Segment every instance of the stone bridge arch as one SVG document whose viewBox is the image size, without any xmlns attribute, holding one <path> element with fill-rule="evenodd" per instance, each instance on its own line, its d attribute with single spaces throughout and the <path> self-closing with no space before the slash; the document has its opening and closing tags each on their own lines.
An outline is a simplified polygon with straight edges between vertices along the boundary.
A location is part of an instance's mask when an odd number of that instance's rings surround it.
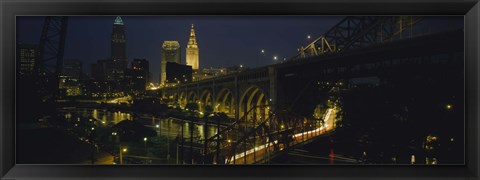
<svg viewBox="0 0 480 180">
<path fill-rule="evenodd" d="M 199 111 L 204 113 L 206 105 L 207 106 L 209 106 L 213 108 L 213 92 L 211 88 L 204 88 L 201 92 L 199 98 L 198 102 L 197 102 L 199 106 Z"/>
<path fill-rule="evenodd" d="M 198 96 L 196 90 L 191 90 L 190 92 L 189 90 L 186 101 L 187 103 L 185 104 L 192 103 L 197 103 L 198 99 Z"/>
<path fill-rule="evenodd" d="M 234 117 L 237 108 L 236 105 L 237 100 L 236 102 L 234 91 L 233 91 L 229 88 L 224 87 L 220 89 L 216 95 L 215 99 L 214 110 L 216 112 L 222 112 L 226 114 L 230 117 Z"/>
<path fill-rule="evenodd" d="M 268 115 L 270 102 L 268 91 L 261 87 L 257 85 L 251 85 L 244 90 L 239 97 L 239 104 L 238 102 L 239 107 L 237 108 L 239 111 L 239 118 L 243 118 L 247 116 L 248 121 L 265 119 Z"/>
</svg>

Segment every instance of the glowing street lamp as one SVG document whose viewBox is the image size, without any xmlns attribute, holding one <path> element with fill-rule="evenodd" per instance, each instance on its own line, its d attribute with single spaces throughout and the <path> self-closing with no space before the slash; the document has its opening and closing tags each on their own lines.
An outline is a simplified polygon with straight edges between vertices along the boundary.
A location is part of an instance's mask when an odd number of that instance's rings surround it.
<svg viewBox="0 0 480 180">
<path fill-rule="evenodd" d="M 148 154 L 147 151 L 147 149 L 146 144 L 148 139 L 146 138 L 148 137 L 144 137 L 143 142 L 144 140 L 144 145 L 146 156 Z M 146 162 L 146 161 L 145 160 L 145 162 Z"/>
<path fill-rule="evenodd" d="M 259 66 L 259 61 L 261 61 L 262 57 L 266 56 L 265 55 L 265 50 L 263 49 L 261 49 L 260 53 L 261 51 L 261 53 L 257 55 L 257 60 L 256 65 Z"/>
<path fill-rule="evenodd" d="M 122 146 L 120 146 L 120 150 L 119 154 L 120 158 L 119 156 L 120 162 L 120 164 L 123 164 L 123 153 L 125 153 L 129 150 L 125 147 L 122 148 Z"/>
<path fill-rule="evenodd" d="M 450 104 L 447 104 L 446 107 L 447 110 L 450 110 L 454 107 Z"/>
</svg>

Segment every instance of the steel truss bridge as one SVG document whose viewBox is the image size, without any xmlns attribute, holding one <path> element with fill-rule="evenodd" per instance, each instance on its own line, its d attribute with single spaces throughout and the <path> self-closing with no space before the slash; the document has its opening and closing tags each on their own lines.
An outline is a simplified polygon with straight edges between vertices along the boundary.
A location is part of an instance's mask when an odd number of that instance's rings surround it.
<svg viewBox="0 0 480 180">
<path fill-rule="evenodd" d="M 339 111 L 335 105 L 327 106 L 321 109 L 322 117 L 312 117 L 312 113 L 318 104 L 326 104 L 332 94 L 346 88 L 349 79 L 375 76 L 380 78 L 395 75 L 405 75 L 425 72 L 425 69 L 434 69 L 448 73 L 462 72 L 463 66 L 463 29 L 430 34 L 416 35 L 411 33 L 415 31 L 414 26 L 422 19 L 418 17 L 347 17 L 334 27 L 305 47 L 300 49 L 298 55 L 283 63 L 257 68 L 237 73 L 161 89 L 163 99 L 167 101 L 173 106 L 184 108 L 188 103 L 197 103 L 200 111 L 204 111 L 208 105 L 216 112 L 222 112 L 235 119 L 232 125 L 220 129 L 218 133 L 197 142 L 205 146 L 198 151 L 204 156 L 203 163 L 236 164 L 268 163 L 270 159 L 279 153 L 318 137 L 327 136 L 334 131 L 335 113 Z"/>
</svg>

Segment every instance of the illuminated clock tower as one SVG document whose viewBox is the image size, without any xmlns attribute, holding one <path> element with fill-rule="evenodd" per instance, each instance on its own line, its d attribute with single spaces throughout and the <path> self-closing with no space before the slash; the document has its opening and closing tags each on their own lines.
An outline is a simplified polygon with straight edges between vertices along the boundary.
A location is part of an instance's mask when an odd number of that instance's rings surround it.
<svg viewBox="0 0 480 180">
<path fill-rule="evenodd" d="M 190 35 L 186 50 L 186 64 L 193 67 L 191 68 L 194 70 L 198 70 L 199 68 L 199 51 L 196 39 L 194 28 L 193 24 L 192 23 Z"/>
</svg>

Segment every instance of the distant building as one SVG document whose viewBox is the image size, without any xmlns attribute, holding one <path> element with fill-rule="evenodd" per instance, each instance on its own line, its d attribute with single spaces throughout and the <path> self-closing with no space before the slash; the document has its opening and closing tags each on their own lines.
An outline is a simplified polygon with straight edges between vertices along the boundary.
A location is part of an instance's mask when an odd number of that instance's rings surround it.
<svg viewBox="0 0 480 180">
<path fill-rule="evenodd" d="M 199 51 L 196 39 L 196 37 L 193 24 L 192 23 L 190 35 L 186 50 L 186 65 L 192 66 L 193 71 L 194 70 L 198 70 L 199 68 Z"/>
<path fill-rule="evenodd" d="M 17 44 L 16 59 L 17 57 L 16 63 L 17 61 L 17 70 L 20 76 L 33 73 L 35 63 L 38 57 L 38 47 L 37 45 L 29 44 Z"/>
<path fill-rule="evenodd" d="M 131 64 L 131 68 L 126 70 L 125 77 L 126 83 L 128 87 L 129 90 L 133 90 L 139 92 L 145 91 L 147 84 L 149 81 L 149 62 L 145 59 L 134 59 L 132 63 Z"/>
<path fill-rule="evenodd" d="M 164 41 L 162 45 L 161 56 L 161 67 L 160 80 L 160 84 L 164 83 L 166 79 L 166 66 L 167 62 L 173 62 L 179 64 L 180 64 L 181 54 L 180 46 L 178 42 L 179 41 Z"/>
<path fill-rule="evenodd" d="M 227 68 L 219 68 L 209 67 L 211 68 L 206 68 L 202 69 L 203 73 L 211 76 L 220 76 L 225 75 L 229 72 Z"/>
<path fill-rule="evenodd" d="M 126 69 L 125 74 L 125 83 L 128 88 L 127 87 L 127 91 L 134 92 L 140 92 L 145 91 L 147 83 L 147 74 L 143 71 L 132 69 Z"/>
<path fill-rule="evenodd" d="M 61 76 L 63 76 L 71 78 L 80 79 L 82 72 L 82 64 L 80 60 L 76 59 L 65 59 L 63 62 L 62 73 L 61 71 Z"/>
<path fill-rule="evenodd" d="M 82 62 L 77 59 L 67 59 L 63 61 L 63 64 L 59 78 L 59 89 L 61 89 L 65 91 L 65 95 L 68 96 L 77 96 L 81 94 L 81 89 L 80 80 L 82 73 Z"/>
<path fill-rule="evenodd" d="M 127 69 L 128 62 L 126 54 L 126 43 L 125 28 L 124 23 L 121 17 L 117 16 L 114 22 L 113 27 L 111 38 L 111 46 L 112 70 L 112 74 L 114 79 L 118 81 L 122 79 L 123 73 L 124 70 Z"/>
<path fill-rule="evenodd" d="M 112 61 L 108 59 L 105 59 L 101 60 L 97 60 L 97 63 L 92 64 L 91 67 L 91 78 L 96 80 L 99 81 L 105 81 L 109 80 L 111 81 L 115 80 L 114 71 L 114 66 Z"/>
<path fill-rule="evenodd" d="M 194 72 L 193 73 L 193 81 L 195 81 L 212 78 L 220 76 L 225 75 L 231 72 L 228 68 L 215 68 L 212 67 L 208 68 L 202 68 Z"/>
<path fill-rule="evenodd" d="M 192 67 L 187 65 L 180 64 L 172 62 L 167 62 L 166 67 L 166 82 L 169 83 L 180 83 L 191 82 L 192 80 Z"/>
<path fill-rule="evenodd" d="M 132 69 L 137 70 L 146 71 L 144 72 L 149 72 L 149 62 L 145 59 L 136 58 L 132 61 L 131 65 Z"/>
<path fill-rule="evenodd" d="M 88 97 L 105 99 L 125 96 L 125 93 L 121 90 L 118 82 L 114 81 L 101 81 L 93 79 L 85 80 L 82 84 L 82 95 L 84 95 Z"/>
</svg>

